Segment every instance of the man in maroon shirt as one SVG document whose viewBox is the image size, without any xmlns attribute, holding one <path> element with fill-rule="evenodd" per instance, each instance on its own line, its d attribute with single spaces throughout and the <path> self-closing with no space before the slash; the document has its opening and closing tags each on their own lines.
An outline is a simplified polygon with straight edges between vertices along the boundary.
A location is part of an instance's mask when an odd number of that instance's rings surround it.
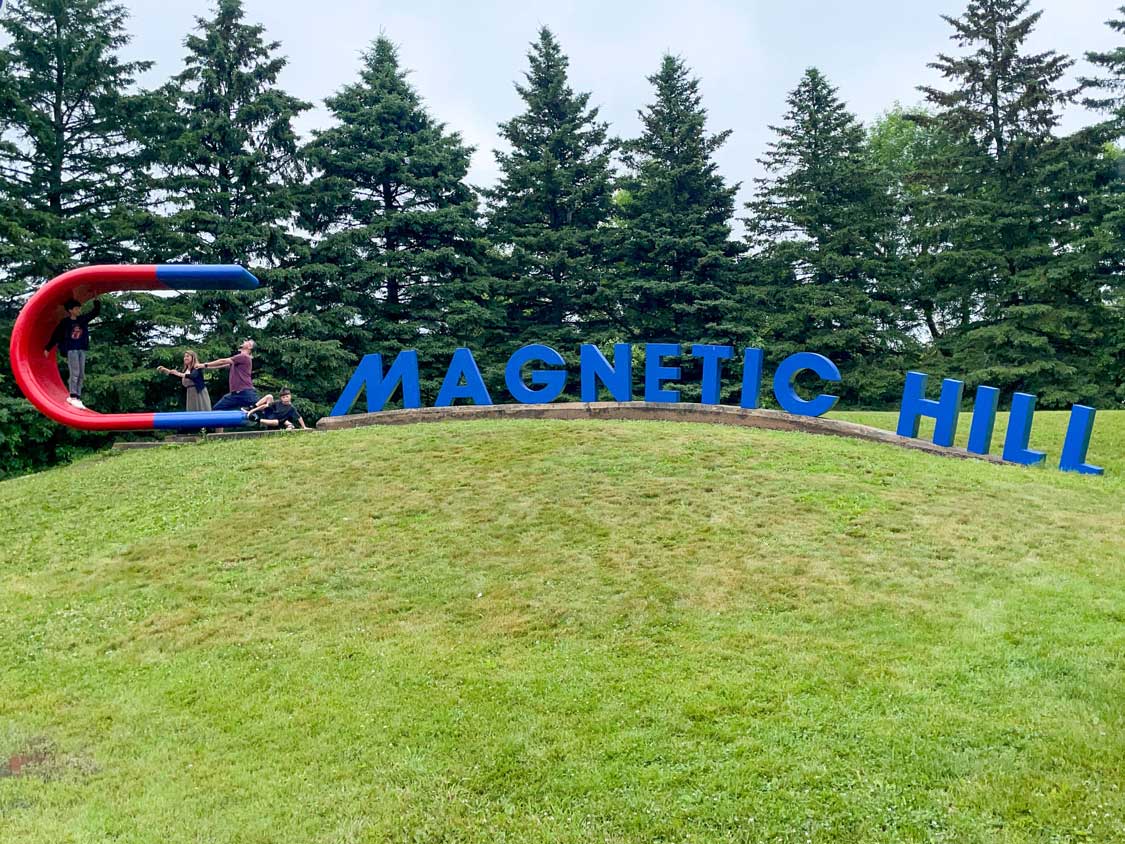
<svg viewBox="0 0 1125 844">
<path fill-rule="evenodd" d="M 237 353 L 231 357 L 217 359 L 203 364 L 203 369 L 230 368 L 229 379 L 229 391 L 213 405 L 212 410 L 246 409 L 254 406 L 258 400 L 258 394 L 252 382 L 252 353 L 255 347 L 254 340 L 244 340 Z"/>
</svg>

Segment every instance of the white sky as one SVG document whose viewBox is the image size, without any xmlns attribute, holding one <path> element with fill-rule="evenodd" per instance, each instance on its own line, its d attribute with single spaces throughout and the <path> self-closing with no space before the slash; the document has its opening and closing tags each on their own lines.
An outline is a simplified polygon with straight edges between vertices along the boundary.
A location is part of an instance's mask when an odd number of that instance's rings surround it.
<svg viewBox="0 0 1125 844">
<path fill-rule="evenodd" d="M 302 132 L 327 124 L 323 98 L 356 78 L 360 53 L 382 32 L 400 46 L 400 60 L 434 115 L 477 147 L 469 180 L 483 187 L 495 179 L 496 124 L 522 110 L 513 84 L 527 68 L 526 53 L 541 24 L 552 28 L 570 59 L 571 84 L 577 90 L 591 91 L 613 133 L 627 138 L 640 131 L 636 111 L 652 100 L 648 80 L 666 50 L 683 56 L 699 78 L 711 130 L 732 129 L 734 133 L 717 158 L 727 180 L 743 182 L 740 201 L 751 198 L 751 179 L 761 173 L 757 163 L 772 135 L 767 127 L 782 117 L 785 97 L 809 65 L 824 71 L 852 111 L 867 122 L 898 101 L 909 105 L 921 100 L 915 86 L 939 80 L 926 66 L 941 51 L 951 51 L 950 28 L 939 16 L 961 14 L 964 0 L 692 0 L 609 1 L 605 0 L 490 0 L 486 2 L 357 0 L 245 0 L 248 21 L 262 23 L 290 61 L 281 82 L 288 91 L 317 105 L 298 123 Z M 211 0 L 123 0 L 131 11 L 134 39 L 126 55 L 157 61 L 143 83 L 156 85 L 180 69 L 184 38 L 197 16 L 210 14 Z M 1091 73 L 1083 53 L 1119 46 L 1106 24 L 1124 0 L 1033 0 L 1032 7 L 1045 10 L 1031 45 L 1036 50 L 1054 49 L 1079 59 L 1072 75 Z M 1079 107 L 1067 115 L 1065 129 L 1080 126 L 1091 118 Z"/>
</svg>

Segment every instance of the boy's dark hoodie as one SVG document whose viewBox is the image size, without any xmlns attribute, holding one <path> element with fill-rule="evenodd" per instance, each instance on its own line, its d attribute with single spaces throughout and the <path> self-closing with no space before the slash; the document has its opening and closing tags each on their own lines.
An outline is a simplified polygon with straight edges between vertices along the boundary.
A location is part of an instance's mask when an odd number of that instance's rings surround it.
<svg viewBox="0 0 1125 844">
<path fill-rule="evenodd" d="M 87 314 L 81 314 L 76 318 L 65 317 L 58 325 L 44 348 L 48 351 L 56 346 L 63 355 L 72 350 L 88 351 L 89 347 L 89 323 L 100 314 L 101 304 L 99 300 L 95 300 L 92 310 Z"/>
</svg>

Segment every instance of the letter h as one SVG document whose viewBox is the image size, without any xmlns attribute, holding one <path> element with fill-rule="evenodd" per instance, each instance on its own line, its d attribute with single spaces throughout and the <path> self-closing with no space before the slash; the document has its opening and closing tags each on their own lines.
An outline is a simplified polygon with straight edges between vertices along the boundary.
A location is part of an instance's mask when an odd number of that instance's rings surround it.
<svg viewBox="0 0 1125 844">
<path fill-rule="evenodd" d="M 939 400 L 929 400 L 924 397 L 928 375 L 922 372 L 908 371 L 906 377 L 897 431 L 898 436 L 917 438 L 921 416 L 935 419 L 934 443 L 941 446 L 952 447 L 957 428 L 964 385 L 961 381 L 950 379 L 943 380 Z"/>
</svg>

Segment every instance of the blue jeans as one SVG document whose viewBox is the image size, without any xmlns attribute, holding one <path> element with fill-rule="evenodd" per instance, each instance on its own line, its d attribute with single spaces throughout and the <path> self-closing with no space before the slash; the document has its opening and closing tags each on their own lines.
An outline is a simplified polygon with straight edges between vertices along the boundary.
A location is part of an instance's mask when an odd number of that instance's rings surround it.
<svg viewBox="0 0 1125 844">
<path fill-rule="evenodd" d="M 213 411 L 241 409 L 252 407 L 258 400 L 258 394 L 256 390 L 252 389 L 248 389 L 226 394 L 215 403 L 212 407 Z"/>
</svg>

